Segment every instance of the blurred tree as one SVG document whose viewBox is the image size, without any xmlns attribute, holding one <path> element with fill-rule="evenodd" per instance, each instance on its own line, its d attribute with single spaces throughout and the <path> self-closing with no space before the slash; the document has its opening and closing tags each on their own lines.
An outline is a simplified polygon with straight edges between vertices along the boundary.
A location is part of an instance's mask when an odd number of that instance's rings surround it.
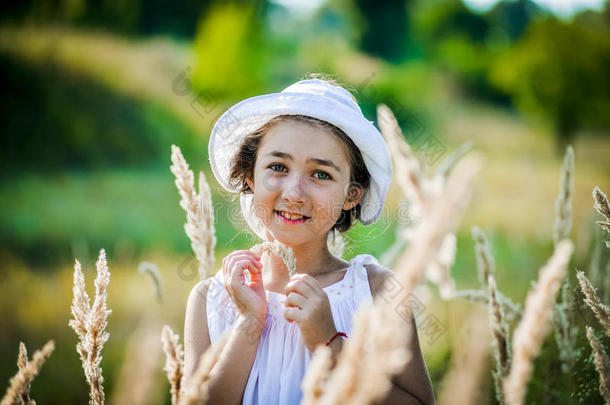
<svg viewBox="0 0 610 405">
<path fill-rule="evenodd" d="M 51 62 L 41 65 L 28 63 L 0 53 L 0 86 L 3 90 L 0 97 L 0 179 L 10 177 L 19 172 L 63 172 L 67 169 L 90 169 L 167 164 L 170 143 L 179 143 L 186 151 L 201 150 L 201 142 L 190 129 L 163 107 L 154 103 L 135 100 L 116 93 L 87 78 L 71 73 Z"/>
<path fill-rule="evenodd" d="M 507 35 L 511 42 L 520 38 L 531 20 L 544 13 L 542 9 L 531 0 L 504 0 L 497 3 L 485 14 L 488 20 L 494 25 L 496 29 L 501 29 Z"/>
<path fill-rule="evenodd" d="M 516 105 L 525 112 L 541 116 L 553 124 L 558 140 L 558 152 L 563 153 L 565 144 L 570 142 L 578 129 L 585 128 L 610 128 L 610 77 L 607 70 L 610 65 L 610 39 L 606 29 L 598 30 L 581 25 L 576 21 L 569 23 L 551 18 L 533 22 L 522 39 L 500 57 L 491 72 L 491 81 L 501 89 L 511 96 Z"/>
<path fill-rule="evenodd" d="M 124 1 L 106 0 L 71 0 L 67 1 L 55 0 L 7 0 L 0 3 L 0 21 L 9 21 L 14 23 L 33 22 L 37 23 L 46 22 L 63 23 L 81 26 L 94 26 L 131 35 L 144 35 L 167 34 L 183 38 L 193 38 L 195 34 L 199 20 L 213 3 L 213 0 L 151 0 L 146 2 L 139 0 Z M 233 0 L 233 2 L 245 7 L 253 7 L 264 14 L 267 2 L 263 0 L 250 1 L 246 0 Z"/>
<path fill-rule="evenodd" d="M 474 12 L 469 9 L 459 0 L 439 1 L 440 0 L 426 1 L 419 0 L 413 7 L 413 30 L 414 40 L 420 43 L 427 58 L 449 72 L 456 80 L 461 90 L 467 95 L 494 102 L 506 103 L 506 98 L 501 96 L 497 90 L 489 85 L 487 75 L 490 63 L 495 56 L 495 49 L 489 46 L 489 34 L 493 34 L 492 25 L 486 16 Z"/>
<path fill-rule="evenodd" d="M 200 22 L 194 42 L 195 57 L 193 73 L 193 84 L 201 92 L 207 92 L 212 102 L 234 98 L 242 98 L 246 95 L 255 93 L 260 91 L 262 86 L 261 77 L 265 64 L 270 62 L 265 59 L 270 51 L 261 45 L 263 40 L 262 33 L 262 21 L 260 17 L 261 9 L 256 6 L 264 6 L 264 2 L 252 2 L 249 8 L 234 2 L 220 2 L 211 7 Z"/>
<path fill-rule="evenodd" d="M 354 3 L 359 11 L 362 18 L 362 27 L 360 43 L 361 49 L 373 55 L 378 56 L 392 62 L 399 62 L 404 60 L 409 55 L 409 43 L 410 21 L 408 11 L 411 0 L 386 0 L 381 2 L 374 0 L 355 0 Z"/>
</svg>

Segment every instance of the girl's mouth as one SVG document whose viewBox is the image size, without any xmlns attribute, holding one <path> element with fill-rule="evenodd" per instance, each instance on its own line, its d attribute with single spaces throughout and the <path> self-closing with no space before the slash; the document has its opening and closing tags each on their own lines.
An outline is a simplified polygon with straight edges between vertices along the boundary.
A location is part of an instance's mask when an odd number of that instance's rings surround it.
<svg viewBox="0 0 610 405">
<path fill-rule="evenodd" d="M 282 212 L 275 210 L 274 211 L 274 212 L 284 223 L 297 224 L 306 222 L 311 217 L 303 216 L 302 218 L 298 219 L 291 219 L 286 217 Z"/>
</svg>

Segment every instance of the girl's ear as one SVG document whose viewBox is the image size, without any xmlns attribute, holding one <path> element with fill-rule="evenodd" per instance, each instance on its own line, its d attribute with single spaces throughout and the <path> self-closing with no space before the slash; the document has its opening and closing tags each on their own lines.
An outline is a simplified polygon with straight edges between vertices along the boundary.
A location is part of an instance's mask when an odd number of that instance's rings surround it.
<svg viewBox="0 0 610 405">
<path fill-rule="evenodd" d="M 350 189 L 344 203 L 343 209 L 345 210 L 349 210 L 356 206 L 359 202 L 362 197 L 363 193 L 363 191 L 361 187 L 355 186 L 350 186 Z"/>
<path fill-rule="evenodd" d="M 247 184 L 252 191 L 254 191 L 254 185 L 253 181 L 249 178 L 245 178 L 247 179 L 245 180 Z"/>
</svg>

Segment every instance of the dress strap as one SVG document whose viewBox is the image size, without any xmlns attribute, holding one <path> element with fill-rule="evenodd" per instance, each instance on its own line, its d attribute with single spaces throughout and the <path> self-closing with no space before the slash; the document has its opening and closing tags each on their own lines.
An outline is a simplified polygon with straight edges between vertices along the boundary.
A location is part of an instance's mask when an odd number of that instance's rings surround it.
<svg viewBox="0 0 610 405">
<path fill-rule="evenodd" d="M 367 270 L 364 266 L 372 263 L 379 264 L 378 260 L 373 256 L 369 254 L 359 254 L 350 260 L 350 267 L 345 277 L 350 277 L 349 280 L 354 287 L 355 298 L 358 302 L 363 299 L 372 302 L 372 295 L 369 283 Z"/>
</svg>

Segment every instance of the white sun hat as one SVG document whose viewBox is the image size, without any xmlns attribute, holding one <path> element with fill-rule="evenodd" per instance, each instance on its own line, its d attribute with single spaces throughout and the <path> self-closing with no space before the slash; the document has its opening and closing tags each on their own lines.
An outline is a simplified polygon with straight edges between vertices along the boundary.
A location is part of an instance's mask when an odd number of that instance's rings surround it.
<svg viewBox="0 0 610 405">
<path fill-rule="evenodd" d="M 384 139 L 373 123 L 365 118 L 360 108 L 348 91 L 343 88 L 318 79 L 310 79 L 297 82 L 278 93 L 260 95 L 243 100 L 230 108 L 218 119 L 213 128 L 208 142 L 208 154 L 212 170 L 218 182 L 229 192 L 239 192 L 239 188 L 232 187 L 229 182 L 230 166 L 245 137 L 261 127 L 274 117 L 281 115 L 304 115 L 325 121 L 338 127 L 349 137 L 359 149 L 371 177 L 369 190 L 365 190 L 360 202 L 361 206 L 360 222 L 364 225 L 374 224 L 381 214 L 392 175 L 393 166 L 388 147 Z M 242 214 L 253 231 L 262 239 L 266 239 L 262 223 L 252 212 L 252 194 L 240 193 L 240 202 Z"/>
</svg>

